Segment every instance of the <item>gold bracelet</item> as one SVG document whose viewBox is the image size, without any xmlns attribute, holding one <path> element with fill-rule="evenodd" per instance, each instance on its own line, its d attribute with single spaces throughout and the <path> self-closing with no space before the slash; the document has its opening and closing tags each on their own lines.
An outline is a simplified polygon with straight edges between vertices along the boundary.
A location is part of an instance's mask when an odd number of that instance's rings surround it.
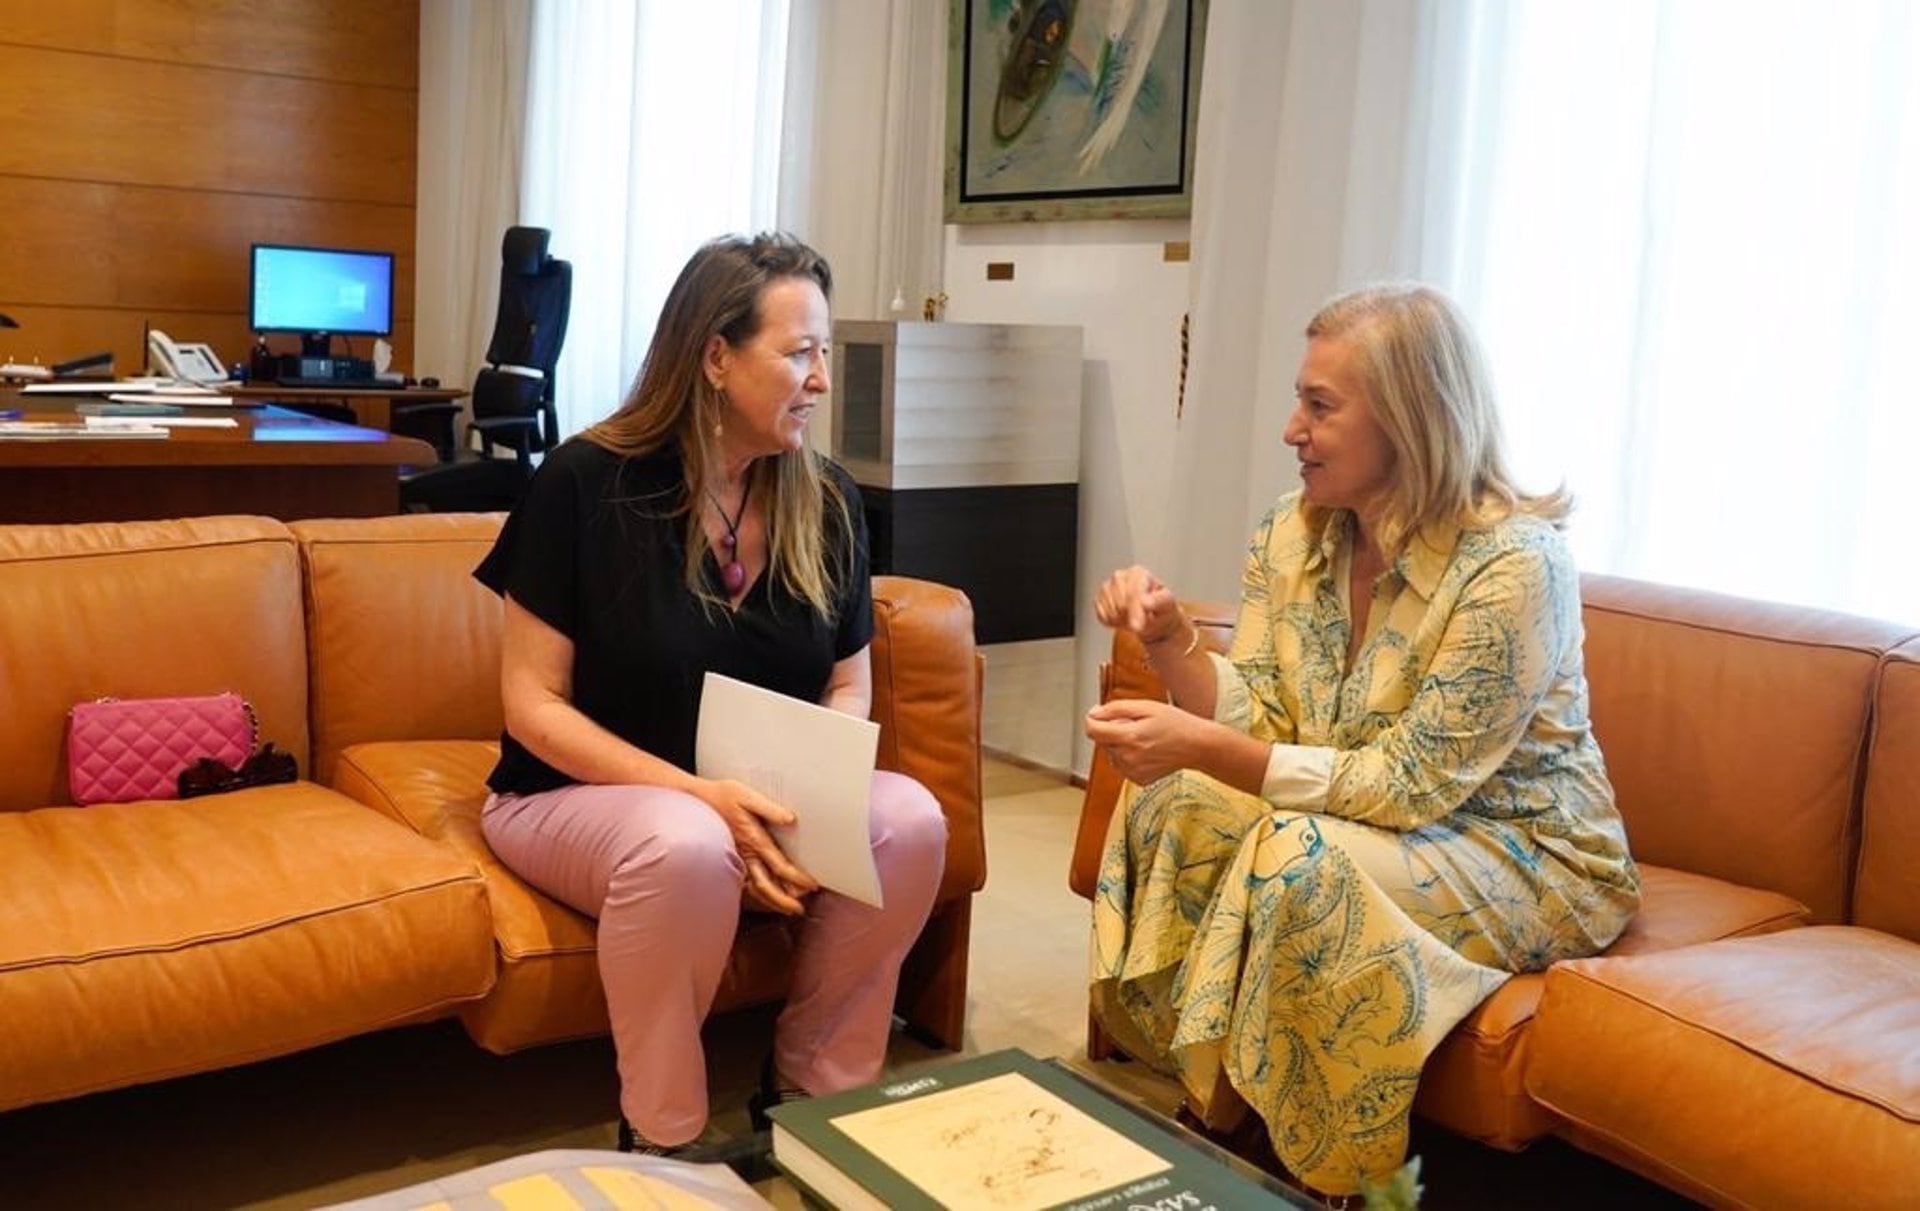
<svg viewBox="0 0 1920 1211">
<path fill-rule="evenodd" d="M 1180 610 L 1180 618 L 1190 631 L 1190 640 L 1180 654 L 1181 660 L 1191 656 L 1198 647 L 1200 640 L 1200 630 L 1186 611 Z M 1164 636 L 1155 640 L 1142 642 L 1150 655 L 1172 636 Z"/>
<path fill-rule="evenodd" d="M 1183 611 L 1182 615 L 1191 633 L 1191 638 L 1181 654 L 1182 659 L 1189 657 L 1195 652 L 1199 645 L 1201 638 L 1201 633 L 1199 628 L 1192 618 Z"/>
</svg>

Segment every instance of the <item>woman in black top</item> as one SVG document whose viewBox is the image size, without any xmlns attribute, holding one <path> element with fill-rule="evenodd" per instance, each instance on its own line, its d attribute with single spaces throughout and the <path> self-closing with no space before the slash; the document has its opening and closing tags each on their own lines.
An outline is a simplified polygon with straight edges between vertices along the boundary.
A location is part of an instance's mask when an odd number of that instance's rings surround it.
<svg viewBox="0 0 1920 1211">
<path fill-rule="evenodd" d="M 739 782 L 696 777 L 692 749 L 704 673 L 710 670 L 864 718 L 871 707 L 871 608 L 867 540 L 857 489 L 841 469 L 806 447 L 806 422 L 828 383 L 830 269 L 815 251 L 783 235 L 718 239 L 697 251 L 670 290 L 636 387 L 616 413 L 549 454 L 475 576 L 505 597 L 502 689 L 507 724 L 483 819 L 484 836 L 501 860 L 534 886 L 599 920 L 597 951 L 621 1070 L 622 1148 L 664 1153 L 697 1140 L 708 1119 L 701 1033 L 743 909 L 796 917 L 795 973 L 757 1105 L 789 1095 L 829 1092 L 875 1080 L 883 1059 L 900 962 L 926 920 L 943 866 L 947 828 L 937 802 L 917 781 L 876 772 L 871 789 L 872 841 L 885 907 L 878 910 L 820 889 L 775 846 L 766 826 L 792 822 L 792 812 Z"/>
</svg>

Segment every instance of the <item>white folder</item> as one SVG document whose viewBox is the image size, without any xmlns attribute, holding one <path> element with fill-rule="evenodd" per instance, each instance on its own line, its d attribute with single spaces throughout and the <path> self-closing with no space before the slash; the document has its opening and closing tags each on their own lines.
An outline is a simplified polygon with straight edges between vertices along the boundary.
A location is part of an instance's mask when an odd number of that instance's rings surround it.
<svg viewBox="0 0 1920 1211">
<path fill-rule="evenodd" d="M 738 780 L 796 813 L 795 825 L 769 829 L 784 854 L 827 889 L 880 908 L 881 889 L 870 846 L 869 799 L 879 731 L 877 724 L 709 671 L 705 675 L 696 736 L 695 771 L 700 777 Z"/>
</svg>

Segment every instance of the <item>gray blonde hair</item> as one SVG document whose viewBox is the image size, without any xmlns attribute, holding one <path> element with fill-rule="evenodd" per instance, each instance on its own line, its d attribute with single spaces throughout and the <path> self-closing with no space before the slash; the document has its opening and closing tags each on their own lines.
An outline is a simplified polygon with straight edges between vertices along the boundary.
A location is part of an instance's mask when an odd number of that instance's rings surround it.
<svg viewBox="0 0 1920 1211">
<path fill-rule="evenodd" d="M 1321 307 L 1306 327 L 1306 336 L 1338 338 L 1350 342 L 1372 408 L 1396 455 L 1395 471 L 1372 538 L 1382 553 L 1392 560 L 1429 527 L 1447 525 L 1479 529 L 1515 513 L 1537 516 L 1560 527 L 1572 508 L 1572 498 L 1561 488 L 1538 496 L 1521 491 L 1508 470 L 1497 406 L 1479 343 L 1457 305 L 1439 291 L 1420 283 L 1383 283 L 1339 295 Z"/>
</svg>

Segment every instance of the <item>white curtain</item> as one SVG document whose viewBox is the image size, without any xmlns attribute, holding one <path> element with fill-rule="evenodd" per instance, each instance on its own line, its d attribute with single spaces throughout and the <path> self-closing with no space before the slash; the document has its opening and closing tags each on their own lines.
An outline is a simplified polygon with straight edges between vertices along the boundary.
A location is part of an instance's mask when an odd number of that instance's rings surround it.
<svg viewBox="0 0 1920 1211">
<path fill-rule="evenodd" d="M 1215 1 L 1207 40 L 1194 223 L 1193 358 L 1160 557 L 1180 591 L 1232 599 L 1248 527 L 1296 479 L 1280 437 L 1308 316 L 1324 296 L 1378 277 L 1422 276 L 1461 300 L 1488 347 L 1519 472 L 1536 487 L 1564 481 L 1579 498 L 1571 538 L 1583 568 L 1881 615 L 1920 620 L 1920 560 L 1908 559 L 1904 459 L 1920 435 L 1920 403 L 1898 356 L 1920 316 L 1912 282 L 1920 278 L 1920 9 L 1908 3 L 1679 0 L 1513 3 L 1496 0 Z"/>
<path fill-rule="evenodd" d="M 577 432 L 617 408 L 636 375 L 667 290 L 690 253 L 715 235 L 768 229 L 776 222 L 788 34 L 786 0 L 639 0 L 536 0 L 534 6 L 525 165 L 521 185 L 521 222 L 552 229 L 551 252 L 573 262 L 572 312 L 555 387 L 562 434 Z"/>
<path fill-rule="evenodd" d="M 1493 351 L 1518 460 L 1540 481 L 1564 477 L 1580 499 L 1571 538 L 1585 568 L 1920 621 L 1920 561 L 1903 554 L 1910 543 L 1910 454 L 1920 436 L 1920 395 L 1902 354 L 1920 323 L 1920 64 L 1920 9 L 1905 0 L 1810 3 L 1775 0 L 1610 0 L 1605 3 L 1471 6 L 1490 18 L 1465 30 L 1476 113 L 1458 187 L 1479 228 L 1458 232 L 1457 288 Z"/>
<path fill-rule="evenodd" d="M 532 0 L 422 0 L 415 281 L 415 342 L 409 371 L 417 377 L 435 376 L 448 386 L 466 386 L 482 362 L 490 339 L 497 305 L 500 236 L 516 221 L 526 103 L 526 54 Z"/>
<path fill-rule="evenodd" d="M 1430 5 L 1390 0 L 1215 0 L 1208 19 L 1197 142 L 1189 379 L 1170 471 L 1166 532 L 1143 536 L 1143 559 L 1182 594 L 1234 602 L 1250 527 L 1281 493 L 1299 485 L 1293 456 L 1281 440 L 1308 319 L 1321 302 L 1346 285 L 1417 272 L 1433 239 L 1422 206 L 1446 181 L 1449 126 L 1430 104 L 1442 29 Z"/>
<path fill-rule="evenodd" d="M 836 319 L 882 319 L 901 309 L 918 318 L 923 300 L 937 292 L 943 275 L 942 176 L 945 132 L 946 8 L 924 0 L 793 0 L 780 223 L 821 250 L 834 267 Z"/>
</svg>

